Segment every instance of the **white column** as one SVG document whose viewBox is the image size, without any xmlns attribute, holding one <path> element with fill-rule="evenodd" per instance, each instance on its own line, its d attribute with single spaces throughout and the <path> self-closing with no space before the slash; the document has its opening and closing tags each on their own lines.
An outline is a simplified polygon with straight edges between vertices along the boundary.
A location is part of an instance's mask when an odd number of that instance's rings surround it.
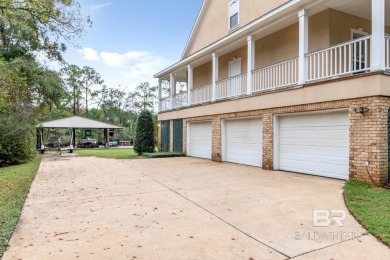
<svg viewBox="0 0 390 260">
<path fill-rule="evenodd" d="M 299 22 L 299 55 L 298 64 L 299 62 L 298 69 L 298 85 L 302 85 L 306 83 L 306 60 L 305 56 L 308 52 L 308 10 L 302 10 L 298 12 Z"/>
<path fill-rule="evenodd" d="M 217 90 L 218 72 L 219 64 L 218 66 L 219 60 L 219 58 L 217 53 L 213 53 L 212 56 L 212 101 L 215 101 L 216 99 Z"/>
<path fill-rule="evenodd" d="M 188 82 L 187 83 L 187 98 L 188 106 L 192 105 L 191 104 L 191 91 L 193 87 L 193 69 L 192 65 L 188 65 L 187 68 L 188 69 L 187 78 Z"/>
<path fill-rule="evenodd" d="M 173 109 L 174 107 L 174 97 L 176 94 L 176 86 L 175 86 L 176 84 L 174 75 L 171 72 L 170 77 L 170 108 Z"/>
<path fill-rule="evenodd" d="M 162 98 L 162 79 L 159 78 L 158 81 L 158 112 L 160 112 L 162 108 L 161 100 Z"/>
<path fill-rule="evenodd" d="M 372 0 L 372 28 L 371 51 L 371 71 L 384 70 L 385 68 L 385 9 L 385 0 Z"/>
<path fill-rule="evenodd" d="M 247 95 L 251 95 L 253 90 L 253 77 L 252 71 L 254 70 L 255 62 L 255 42 L 253 37 L 252 35 L 247 37 L 248 47 L 247 54 L 248 58 L 247 71 Z"/>
</svg>

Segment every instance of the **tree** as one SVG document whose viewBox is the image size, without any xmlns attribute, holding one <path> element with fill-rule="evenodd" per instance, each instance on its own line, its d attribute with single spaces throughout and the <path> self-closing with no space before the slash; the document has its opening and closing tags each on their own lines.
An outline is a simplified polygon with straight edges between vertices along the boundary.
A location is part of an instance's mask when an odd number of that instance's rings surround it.
<svg viewBox="0 0 390 260">
<path fill-rule="evenodd" d="M 140 113 L 137 124 L 136 132 L 136 136 L 135 140 L 134 149 L 140 156 L 144 153 L 152 153 L 154 150 L 154 125 L 152 115 L 150 111 L 145 110 Z"/>
<path fill-rule="evenodd" d="M 86 115 L 88 118 L 88 94 L 90 94 L 91 98 L 95 98 L 97 96 L 97 92 L 96 91 L 92 92 L 91 89 L 92 86 L 97 85 L 101 86 L 104 82 L 98 72 L 92 68 L 87 66 L 84 66 L 81 71 L 82 76 L 82 80 L 84 84 L 85 97 L 86 111 Z"/>
<path fill-rule="evenodd" d="M 142 111 L 148 110 L 153 110 L 154 108 L 154 104 L 156 100 L 156 95 L 157 87 L 155 86 L 151 87 L 149 83 L 148 82 L 144 82 L 142 83 L 136 87 L 135 94 L 136 99 L 135 106 L 137 108 Z"/>
<path fill-rule="evenodd" d="M 2 0 L 0 3 L 0 50 L 7 55 L 12 54 L 11 56 L 22 56 L 26 54 L 31 54 L 35 52 L 41 52 L 47 57 L 53 60 L 63 61 L 62 53 L 67 49 L 65 43 L 73 43 L 75 39 L 81 36 L 87 25 L 92 25 L 88 16 L 85 20 L 81 17 L 80 6 L 77 1 L 73 0 Z"/>
<path fill-rule="evenodd" d="M 39 64 L 33 57 L 19 57 L 9 61 L 0 60 L 0 92 L 2 93 L 0 96 L 0 114 L 7 115 L 18 113 L 27 112 L 31 114 L 27 118 L 33 119 L 39 114 L 40 110 L 47 108 L 51 111 L 56 106 L 61 106 L 62 100 L 67 98 L 67 93 L 59 73 Z"/>
<path fill-rule="evenodd" d="M 62 71 L 66 83 L 68 87 L 68 89 L 72 94 L 71 93 L 73 100 L 73 114 L 75 115 L 79 115 L 80 113 L 80 102 L 82 98 L 82 88 L 83 84 L 82 79 L 82 72 L 81 68 L 76 65 L 72 64 L 63 68 Z"/>
<path fill-rule="evenodd" d="M 81 100 L 85 100 L 85 112 L 88 117 L 88 106 L 91 100 L 95 99 L 98 95 L 98 91 L 91 91 L 92 86 L 96 85 L 101 86 L 104 82 L 101 77 L 99 73 L 92 68 L 87 66 L 81 67 L 72 64 L 65 67 L 62 71 L 69 89 L 72 93 L 73 99 L 73 107 L 74 115 L 80 115 Z M 85 96 L 82 96 L 84 92 Z M 98 101 L 95 102 L 98 103 Z"/>
<path fill-rule="evenodd" d="M 51 70 L 39 62 L 38 55 L 57 61 L 63 62 L 62 54 L 66 48 L 65 43 L 71 43 L 84 32 L 85 23 L 80 14 L 80 8 L 77 2 L 73 0 L 0 0 L 0 165 L 6 165 L 22 163 L 35 156 L 34 146 L 35 136 L 35 128 L 38 120 L 45 116 L 48 110 L 57 112 L 56 108 L 64 106 L 64 102 L 70 99 L 58 72 Z"/>
</svg>

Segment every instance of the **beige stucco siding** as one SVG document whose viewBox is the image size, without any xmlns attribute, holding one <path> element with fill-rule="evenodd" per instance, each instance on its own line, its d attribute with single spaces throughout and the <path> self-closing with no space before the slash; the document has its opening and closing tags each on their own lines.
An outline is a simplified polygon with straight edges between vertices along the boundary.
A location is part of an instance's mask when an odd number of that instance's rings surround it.
<svg viewBox="0 0 390 260">
<path fill-rule="evenodd" d="M 195 68 L 194 67 L 193 74 L 193 88 L 201 87 L 202 86 L 209 84 L 211 84 L 212 80 L 212 63 L 211 61 L 202 65 Z"/>
<path fill-rule="evenodd" d="M 190 55 L 194 53 L 227 35 L 228 27 L 227 21 L 228 13 L 228 4 L 229 0 L 211 0 L 210 4 L 197 32 L 195 36 L 194 41 L 191 47 L 189 54 Z"/>
<path fill-rule="evenodd" d="M 330 18 L 331 16 L 330 23 L 331 24 L 330 41 L 331 45 L 351 40 L 351 29 L 363 28 L 363 31 L 369 33 L 371 32 L 371 22 L 367 20 L 345 13 L 335 10 L 330 10 Z"/>
<path fill-rule="evenodd" d="M 280 6 L 288 2 L 290 2 L 286 0 L 240 0 L 240 25 L 243 26 L 266 14 Z M 226 1 L 229 2 L 230 0 Z"/>
<path fill-rule="evenodd" d="M 255 68 L 260 68 L 268 66 L 278 62 L 287 60 L 298 56 L 298 24 L 293 24 L 295 25 L 290 26 L 268 36 L 264 38 L 257 40 L 255 46 Z"/>
<path fill-rule="evenodd" d="M 352 35 L 351 34 L 351 29 L 355 29 L 362 28 L 364 32 L 371 34 L 371 21 L 355 16 L 346 13 L 331 9 L 330 12 L 330 44 L 333 45 L 347 41 L 351 40 Z M 387 26 L 385 29 L 386 33 L 390 33 L 390 27 Z"/>
<path fill-rule="evenodd" d="M 204 48 L 229 34 L 228 21 L 229 10 L 228 5 L 231 0 L 211 0 L 210 4 L 197 32 L 193 37 L 194 37 L 188 56 Z M 240 0 L 239 21 L 240 28 L 245 25 L 288 2 L 287 0 Z"/>
<path fill-rule="evenodd" d="M 255 68 L 260 68 L 293 58 L 298 57 L 299 39 L 299 25 L 296 23 L 257 41 L 256 44 Z M 329 46 L 329 11 L 327 10 L 312 16 L 309 20 L 309 51 L 312 51 L 324 48 Z"/>
<path fill-rule="evenodd" d="M 247 48 L 246 46 L 241 48 L 227 54 L 220 57 L 219 58 L 219 68 L 218 79 L 220 80 L 225 79 L 229 77 L 229 62 L 233 60 L 235 58 L 241 58 L 241 73 L 246 73 L 247 71 Z"/>
</svg>

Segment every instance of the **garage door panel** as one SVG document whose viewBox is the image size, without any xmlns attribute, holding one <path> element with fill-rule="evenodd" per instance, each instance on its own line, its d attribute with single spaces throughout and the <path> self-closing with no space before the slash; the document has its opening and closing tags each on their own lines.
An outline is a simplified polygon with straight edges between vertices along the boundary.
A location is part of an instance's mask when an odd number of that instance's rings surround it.
<svg viewBox="0 0 390 260">
<path fill-rule="evenodd" d="M 225 121 L 225 149 L 224 160 L 230 162 L 261 167 L 262 163 L 262 123 L 261 119 L 254 118 L 256 119 L 249 119 L 229 120 Z"/>
<path fill-rule="evenodd" d="M 212 149 L 212 126 L 211 122 L 202 122 L 200 123 L 191 123 L 190 125 L 189 148 L 189 152 L 190 156 L 208 159 L 211 159 Z"/>
<path fill-rule="evenodd" d="M 280 169 L 284 170 L 304 173 L 329 177 L 344 179 L 348 179 L 349 167 L 349 117 L 348 112 L 334 112 L 330 113 L 312 114 L 280 117 L 279 121 L 279 157 Z"/>
</svg>

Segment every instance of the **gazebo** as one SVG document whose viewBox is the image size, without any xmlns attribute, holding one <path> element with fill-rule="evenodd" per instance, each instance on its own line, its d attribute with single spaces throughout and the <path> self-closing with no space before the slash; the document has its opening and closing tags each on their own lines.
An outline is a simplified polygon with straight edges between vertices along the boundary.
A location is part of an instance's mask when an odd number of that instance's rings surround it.
<svg viewBox="0 0 390 260">
<path fill-rule="evenodd" d="M 55 129 L 71 129 L 74 137 L 76 129 L 104 129 L 104 138 L 107 149 L 109 141 L 109 133 L 108 135 L 109 130 L 122 129 L 122 127 L 98 121 L 83 117 L 79 116 L 72 116 L 69 117 L 40 123 L 37 127 L 37 149 L 41 149 L 41 137 L 44 128 Z M 72 138 L 73 147 L 76 147 L 76 142 L 75 138 Z"/>
</svg>

